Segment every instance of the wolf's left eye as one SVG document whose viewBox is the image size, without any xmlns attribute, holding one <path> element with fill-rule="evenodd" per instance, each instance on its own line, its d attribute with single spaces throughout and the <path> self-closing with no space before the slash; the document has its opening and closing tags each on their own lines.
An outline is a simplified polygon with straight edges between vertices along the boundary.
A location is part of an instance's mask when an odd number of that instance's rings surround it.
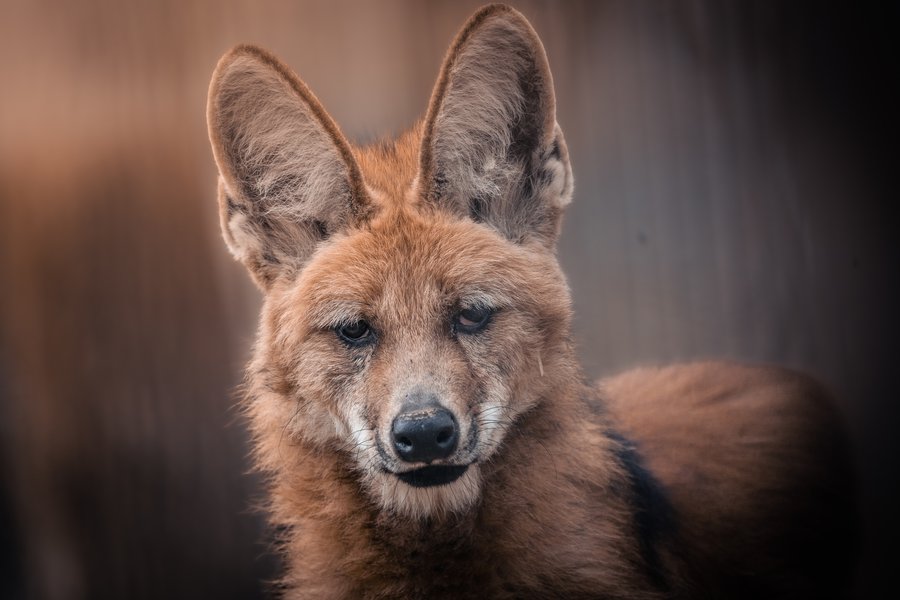
<svg viewBox="0 0 900 600">
<path fill-rule="evenodd" d="M 336 332 L 341 339 L 353 345 L 359 345 L 368 341 L 372 336 L 372 332 L 368 323 L 363 320 L 353 322 L 342 325 L 336 328 Z"/>
<path fill-rule="evenodd" d="M 488 308 L 480 307 L 478 308 L 467 308 L 460 311 L 454 318 L 454 328 L 457 332 L 468 333 L 474 333 L 484 328 L 487 324 L 494 312 Z"/>
</svg>

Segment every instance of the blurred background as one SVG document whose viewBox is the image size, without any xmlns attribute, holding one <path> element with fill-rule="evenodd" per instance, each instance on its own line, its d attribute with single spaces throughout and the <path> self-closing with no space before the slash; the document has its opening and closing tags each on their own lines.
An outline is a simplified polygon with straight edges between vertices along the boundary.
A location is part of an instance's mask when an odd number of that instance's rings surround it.
<svg viewBox="0 0 900 600">
<path fill-rule="evenodd" d="M 215 204 L 215 170 L 206 136 L 205 107 L 208 79 L 219 56 L 237 42 L 254 42 L 275 51 L 305 79 L 350 138 L 362 143 L 401 132 L 423 114 L 444 51 L 478 1 L 268 2 L 82 0 L 77 2 L 0 0 L 0 535 L 0 598 L 253 598 L 267 595 L 278 568 L 261 515 L 253 509 L 262 494 L 258 479 L 248 472 L 247 443 L 234 392 L 250 350 L 260 298 L 242 268 L 230 259 L 219 236 Z M 709 0 L 514 3 L 530 18 L 546 45 L 557 87 L 559 116 L 574 163 L 576 191 L 559 247 L 575 296 L 577 338 L 588 377 L 604 376 L 631 366 L 714 356 L 787 365 L 813 373 L 834 391 L 854 436 L 861 475 L 861 504 L 866 527 L 857 588 L 858 598 L 871 598 L 893 581 L 900 452 L 897 361 L 897 134 L 900 14 L 895 4 Z"/>
</svg>

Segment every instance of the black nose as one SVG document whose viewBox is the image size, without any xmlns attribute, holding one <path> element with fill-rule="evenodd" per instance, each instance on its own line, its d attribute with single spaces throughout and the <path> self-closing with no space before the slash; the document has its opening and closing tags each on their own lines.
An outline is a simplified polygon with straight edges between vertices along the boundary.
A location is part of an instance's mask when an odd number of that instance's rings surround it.
<svg viewBox="0 0 900 600">
<path fill-rule="evenodd" d="M 400 458 L 408 462 L 428 462 L 450 456 L 456 448 L 458 437 L 458 427 L 453 415 L 446 409 L 439 408 L 426 411 L 414 411 L 400 414 L 394 420 L 392 426 L 392 438 L 394 446 Z"/>
</svg>

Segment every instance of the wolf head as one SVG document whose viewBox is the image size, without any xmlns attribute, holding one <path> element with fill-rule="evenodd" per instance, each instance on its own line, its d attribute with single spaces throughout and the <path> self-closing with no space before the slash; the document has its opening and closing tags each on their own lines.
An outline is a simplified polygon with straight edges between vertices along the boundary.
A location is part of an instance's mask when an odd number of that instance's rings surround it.
<svg viewBox="0 0 900 600">
<path fill-rule="evenodd" d="M 274 57 L 257 47 L 239 46 L 220 60 L 211 83 L 208 108 L 209 132 L 218 169 L 221 224 L 227 245 L 265 294 L 259 337 L 249 373 L 249 410 L 263 468 L 288 474 L 293 466 L 280 449 L 287 438 L 340 461 L 373 502 L 383 509 L 414 516 L 463 511 L 478 502 L 489 465 L 514 434 L 518 420 L 573 377 L 569 344 L 569 293 L 554 253 L 562 212 L 572 195 L 572 177 L 565 143 L 556 119 L 552 80 L 542 43 L 523 16 L 511 8 L 493 5 L 479 11 L 466 24 L 447 53 L 424 121 L 396 142 L 353 148 L 304 83 Z"/>
</svg>

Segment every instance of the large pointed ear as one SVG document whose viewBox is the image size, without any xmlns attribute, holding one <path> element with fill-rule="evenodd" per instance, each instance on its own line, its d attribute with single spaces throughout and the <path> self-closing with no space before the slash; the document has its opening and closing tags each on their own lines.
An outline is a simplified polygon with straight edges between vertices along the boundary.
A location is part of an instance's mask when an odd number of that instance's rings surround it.
<svg viewBox="0 0 900 600">
<path fill-rule="evenodd" d="M 234 256 L 246 265 L 261 288 L 267 289 L 276 278 L 301 268 L 318 243 L 336 231 L 364 219 L 368 204 L 362 177 L 349 145 L 335 124 L 303 82 L 271 54 L 253 46 L 238 46 L 220 60 L 211 80 L 207 111 L 210 140 L 219 172 L 219 207 L 224 238 Z"/>
<path fill-rule="evenodd" d="M 544 48 L 532 27 L 518 11 L 504 5 L 490 5 L 477 12 L 466 24 L 449 50 L 433 93 L 425 123 L 420 159 L 420 188 L 425 201 L 492 226 L 513 241 L 524 242 L 535 239 L 550 247 L 555 243 L 564 206 L 571 200 L 573 181 L 566 146 L 555 116 L 555 99 L 552 80 Z"/>
</svg>

